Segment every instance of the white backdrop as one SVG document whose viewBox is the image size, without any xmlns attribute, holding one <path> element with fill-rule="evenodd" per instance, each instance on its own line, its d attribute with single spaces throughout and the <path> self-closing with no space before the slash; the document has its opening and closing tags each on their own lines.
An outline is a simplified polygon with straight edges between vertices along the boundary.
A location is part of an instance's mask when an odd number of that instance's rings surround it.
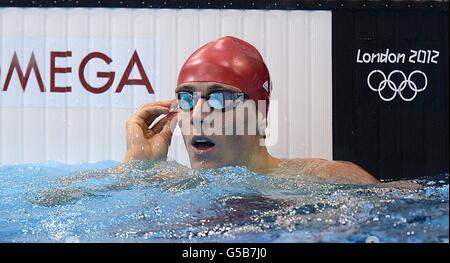
<svg viewBox="0 0 450 263">
<path fill-rule="evenodd" d="M 278 157 L 311 157 L 332 158 L 332 106 L 331 11 L 195 10 L 144 9 L 32 8 L 0 8 L 0 164 L 39 162 L 50 160 L 60 160 L 71 163 L 106 160 L 122 160 L 125 149 L 125 121 L 142 103 L 156 100 L 173 98 L 178 72 L 186 58 L 196 49 L 207 42 L 226 35 L 236 36 L 250 42 L 260 50 L 269 68 L 273 82 L 272 99 L 278 100 L 279 110 L 277 116 L 269 112 L 269 119 L 278 118 L 278 143 L 268 149 Z M 116 75 L 112 86 L 107 92 L 100 94 L 89 93 L 81 86 L 78 73 L 80 62 L 87 54 L 94 51 L 104 53 L 113 60 L 109 65 L 98 59 L 90 62 L 84 74 L 88 82 L 95 86 L 102 86 L 106 81 L 95 74 L 100 71 L 114 71 Z M 143 85 L 126 86 L 120 94 L 114 91 L 135 49 L 138 53 L 156 94 L 149 94 Z M 37 78 L 32 70 L 24 92 L 15 70 L 12 75 L 7 91 L 2 91 L 15 51 L 24 74 L 33 51 L 46 91 L 40 93 Z M 71 93 L 50 93 L 50 51 L 72 51 L 71 57 L 56 59 L 56 67 L 70 67 L 72 72 L 54 75 L 57 86 L 71 86 Z M 178 129 L 168 155 L 184 164 L 188 163 L 187 154 Z M 140 73 L 134 68 L 130 78 L 141 78 Z"/>
</svg>

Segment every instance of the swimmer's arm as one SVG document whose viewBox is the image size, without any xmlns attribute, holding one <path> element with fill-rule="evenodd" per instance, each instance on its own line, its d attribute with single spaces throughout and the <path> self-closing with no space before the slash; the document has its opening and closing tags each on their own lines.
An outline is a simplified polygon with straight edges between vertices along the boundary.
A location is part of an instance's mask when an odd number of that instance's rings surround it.
<svg viewBox="0 0 450 263">
<path fill-rule="evenodd" d="M 380 182 L 376 178 L 359 166 L 351 162 L 345 161 L 332 161 L 321 159 L 311 159 L 307 161 L 311 163 L 304 166 L 308 170 L 306 172 L 313 175 L 339 183 L 362 184 L 375 184 Z"/>
</svg>

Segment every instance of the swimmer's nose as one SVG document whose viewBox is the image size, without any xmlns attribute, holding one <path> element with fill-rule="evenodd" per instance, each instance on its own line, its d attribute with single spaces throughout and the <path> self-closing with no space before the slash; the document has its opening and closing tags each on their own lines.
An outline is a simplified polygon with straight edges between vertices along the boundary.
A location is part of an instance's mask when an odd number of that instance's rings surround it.
<svg viewBox="0 0 450 263">
<path fill-rule="evenodd" d="M 191 124 L 195 124 L 196 122 L 199 124 L 201 124 L 204 118 L 209 114 L 211 110 L 206 100 L 202 98 L 199 98 L 195 104 L 193 108 L 192 113 Z"/>
</svg>

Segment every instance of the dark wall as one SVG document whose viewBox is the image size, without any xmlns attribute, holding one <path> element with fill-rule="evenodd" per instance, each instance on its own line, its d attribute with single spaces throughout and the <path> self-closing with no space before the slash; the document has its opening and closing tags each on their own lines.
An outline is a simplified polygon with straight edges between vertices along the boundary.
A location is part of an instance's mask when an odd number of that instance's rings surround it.
<svg viewBox="0 0 450 263">
<path fill-rule="evenodd" d="M 278 10 L 369 10 L 383 10 L 387 9 L 404 10 L 444 10 L 448 11 L 448 0 L 432 0 L 428 1 L 422 0 L 398 0 L 394 1 L 378 0 L 366 0 L 362 1 L 358 0 L 269 0 L 216 0 L 212 1 L 200 0 L 0 0 L 0 7 L 86 7 L 93 8 L 97 7 L 116 8 L 161 8 L 180 9 L 184 8 L 195 9 L 241 9 Z"/>
<path fill-rule="evenodd" d="M 351 160 L 363 167 L 378 178 L 387 179 L 414 178 L 448 172 L 449 162 L 449 119 L 448 34 L 448 12 L 412 11 L 333 11 L 333 149 L 334 159 Z M 405 53 L 405 63 L 401 59 L 396 63 L 371 62 L 358 64 L 358 48 L 361 53 L 386 53 L 386 48 L 391 53 Z M 417 92 L 416 97 L 408 102 L 414 95 L 414 84 L 419 91 L 425 84 L 425 79 L 421 73 L 416 73 L 411 76 L 411 82 L 405 81 L 414 70 L 419 70 L 426 75 L 428 83 L 424 91 Z M 386 79 L 378 71 L 370 76 L 370 83 L 375 90 L 381 89 L 381 96 L 388 100 L 396 95 L 392 100 L 386 101 L 381 98 L 379 92 L 371 90 L 367 81 L 368 75 L 374 70 L 380 70 L 385 74 Z M 429 52 L 430 56 L 422 54 L 418 61 L 414 56 L 411 63 L 408 58 L 415 52 L 410 50 Z M 388 75 L 395 70 L 403 71 L 405 77 L 399 72 L 393 73 L 389 80 Z M 438 58 L 435 51 L 439 51 Z"/>
</svg>

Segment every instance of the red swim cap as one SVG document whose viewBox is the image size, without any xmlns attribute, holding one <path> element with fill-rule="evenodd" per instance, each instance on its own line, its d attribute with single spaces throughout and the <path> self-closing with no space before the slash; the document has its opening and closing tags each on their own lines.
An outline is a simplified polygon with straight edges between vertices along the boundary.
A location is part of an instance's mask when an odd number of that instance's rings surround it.
<svg viewBox="0 0 450 263">
<path fill-rule="evenodd" d="M 258 100 L 266 100 L 266 115 L 268 111 L 271 87 L 271 82 L 269 72 L 264 62 L 262 57 L 256 48 L 247 42 L 237 38 L 229 36 L 225 36 L 215 41 L 210 42 L 201 47 L 192 54 L 186 61 L 181 69 L 178 79 L 177 86 L 189 82 L 216 82 L 233 86 L 239 89 L 250 97 L 258 106 Z"/>
</svg>

